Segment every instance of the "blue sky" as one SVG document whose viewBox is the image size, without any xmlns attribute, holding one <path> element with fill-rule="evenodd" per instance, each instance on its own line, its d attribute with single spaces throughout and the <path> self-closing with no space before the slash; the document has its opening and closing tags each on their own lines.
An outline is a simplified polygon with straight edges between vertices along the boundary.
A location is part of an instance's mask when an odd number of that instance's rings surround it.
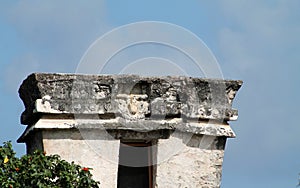
<svg viewBox="0 0 300 188">
<path fill-rule="evenodd" d="M 225 155 L 222 184 L 222 188 L 239 188 L 268 187 L 277 188 L 296 187 L 300 170 L 300 157 L 299 140 L 300 127 L 298 122 L 300 99 L 300 78 L 299 74 L 300 66 L 300 0 L 254 0 L 250 1 L 242 0 L 200 1 L 193 0 L 187 1 L 170 0 L 160 1 L 156 0 L 148 1 L 117 1 L 113 0 L 105 1 L 60 1 L 56 0 L 42 1 L 29 0 L 25 1 L 0 1 L 0 117 L 2 121 L 0 131 L 0 142 L 12 140 L 19 155 L 25 154 L 24 145 L 14 143 L 26 127 L 20 124 L 19 117 L 24 108 L 22 103 L 18 96 L 17 91 L 22 80 L 29 74 L 33 72 L 67 72 L 74 73 L 82 56 L 90 45 L 103 34 L 118 26 L 139 21 L 158 21 L 169 22 L 184 27 L 194 33 L 204 41 L 218 60 L 225 79 L 243 79 L 244 84 L 237 96 L 233 106 L 239 110 L 239 120 L 230 124 L 237 134 L 237 138 L 228 140 Z"/>
</svg>

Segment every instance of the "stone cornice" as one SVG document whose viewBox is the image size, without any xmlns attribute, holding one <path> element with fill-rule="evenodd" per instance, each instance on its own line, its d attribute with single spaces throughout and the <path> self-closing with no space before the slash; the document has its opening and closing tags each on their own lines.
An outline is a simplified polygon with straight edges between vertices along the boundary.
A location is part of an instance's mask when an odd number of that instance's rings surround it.
<svg viewBox="0 0 300 188">
<path fill-rule="evenodd" d="M 237 119 L 237 110 L 232 109 L 232 102 L 236 93 L 242 84 L 243 81 L 194 78 L 188 77 L 144 77 L 133 75 L 88 75 L 66 74 L 35 73 L 30 75 L 23 82 L 19 90 L 19 94 L 25 106 L 25 110 L 22 115 L 21 120 L 22 124 L 31 125 L 35 123 L 44 114 L 63 114 L 76 116 L 81 114 L 92 115 L 97 115 L 101 118 L 114 118 L 119 117 L 131 121 L 158 119 L 167 119 L 178 118 L 187 119 L 208 120 L 215 120 L 223 122 Z"/>
</svg>

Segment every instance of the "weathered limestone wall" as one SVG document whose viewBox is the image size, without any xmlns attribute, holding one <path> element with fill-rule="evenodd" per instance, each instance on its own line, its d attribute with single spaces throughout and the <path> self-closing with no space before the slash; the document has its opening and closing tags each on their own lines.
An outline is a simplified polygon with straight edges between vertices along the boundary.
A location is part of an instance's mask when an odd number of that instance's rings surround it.
<svg viewBox="0 0 300 188">
<path fill-rule="evenodd" d="M 186 137 L 192 136 L 188 142 L 184 141 L 181 136 L 173 135 L 167 140 L 159 140 L 157 148 L 158 148 L 158 161 L 162 161 L 157 165 L 156 186 L 158 188 L 189 187 L 210 188 L 220 187 L 221 179 L 223 157 L 224 155 L 224 143 L 226 139 L 224 137 L 220 137 L 197 135 L 191 135 Z M 171 140 L 173 143 L 175 148 L 180 148 L 177 152 L 168 157 L 168 151 L 165 150 L 166 146 Z"/>
<path fill-rule="evenodd" d="M 237 110 L 232 109 L 232 103 L 236 93 L 242 85 L 242 81 L 206 79 L 185 77 L 143 77 L 131 75 L 88 75 L 35 73 L 31 75 L 24 81 L 19 90 L 20 96 L 26 108 L 21 117 L 21 122 L 28 126 L 18 141 L 27 143 L 27 152 L 31 152 L 37 149 L 43 149 L 49 154 L 59 154 L 64 160 L 73 161 L 83 166 L 94 168 L 92 172 L 95 178 L 101 182 L 101 187 L 117 187 L 120 141 L 142 141 L 154 143 L 152 155 L 154 168 L 153 177 L 154 187 L 162 188 L 175 187 L 220 187 L 222 165 L 226 140 L 236 136 L 227 122 L 237 119 Z"/>
<path fill-rule="evenodd" d="M 49 154 L 58 154 L 64 159 L 71 162 L 72 161 L 85 167 L 90 167 L 94 169 L 91 171 L 95 178 L 101 182 L 101 187 L 109 188 L 113 188 L 117 187 L 117 183 L 118 163 L 115 162 L 118 161 L 119 147 L 119 140 L 107 140 L 102 132 L 96 131 L 98 132 L 90 131 L 90 139 L 88 142 L 82 138 L 81 133 L 77 130 L 45 130 L 42 131 L 43 137 L 43 145 L 48 155 Z M 99 143 L 98 149 L 101 150 L 101 146 L 106 148 L 108 144 L 110 146 L 111 153 L 111 160 L 101 157 L 93 147 L 88 144 L 94 141 L 94 142 Z M 101 140 L 101 142 L 97 141 Z"/>
</svg>

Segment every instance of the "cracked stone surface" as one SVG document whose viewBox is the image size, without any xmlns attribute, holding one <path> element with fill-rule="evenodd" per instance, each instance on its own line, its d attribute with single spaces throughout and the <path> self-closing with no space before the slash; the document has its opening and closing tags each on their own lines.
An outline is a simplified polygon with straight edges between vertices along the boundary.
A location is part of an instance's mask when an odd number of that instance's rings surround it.
<svg viewBox="0 0 300 188">
<path fill-rule="evenodd" d="M 22 115 L 21 120 L 22 124 L 30 124 L 37 119 L 35 117 L 42 113 L 65 114 L 100 114 L 98 115 L 113 114 L 131 120 L 146 119 L 150 117 L 158 117 L 162 118 L 177 117 L 196 119 L 228 121 L 237 119 L 237 110 L 232 109 L 232 103 L 237 91 L 242 86 L 242 81 L 208 79 L 185 77 L 142 77 L 134 75 L 92 75 L 60 74 L 33 73 L 22 84 L 19 90 L 19 94 L 25 105 L 25 110 Z"/>
</svg>

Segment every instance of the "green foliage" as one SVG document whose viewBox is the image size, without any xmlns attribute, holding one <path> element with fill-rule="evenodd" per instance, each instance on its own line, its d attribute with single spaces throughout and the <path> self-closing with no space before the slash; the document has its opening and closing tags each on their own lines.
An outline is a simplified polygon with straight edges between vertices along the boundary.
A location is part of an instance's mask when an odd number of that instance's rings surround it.
<svg viewBox="0 0 300 188">
<path fill-rule="evenodd" d="M 57 155 L 46 155 L 46 153 L 40 151 L 36 151 L 31 155 L 25 155 L 20 158 L 17 158 L 12 148 L 11 142 L 5 142 L 3 146 L 0 146 L 0 187 L 3 188 L 72 188 L 98 188 L 99 182 L 94 181 L 90 172 L 91 168 L 83 168 L 80 166 L 73 163 L 68 163 L 67 161 L 63 160 Z"/>
</svg>

